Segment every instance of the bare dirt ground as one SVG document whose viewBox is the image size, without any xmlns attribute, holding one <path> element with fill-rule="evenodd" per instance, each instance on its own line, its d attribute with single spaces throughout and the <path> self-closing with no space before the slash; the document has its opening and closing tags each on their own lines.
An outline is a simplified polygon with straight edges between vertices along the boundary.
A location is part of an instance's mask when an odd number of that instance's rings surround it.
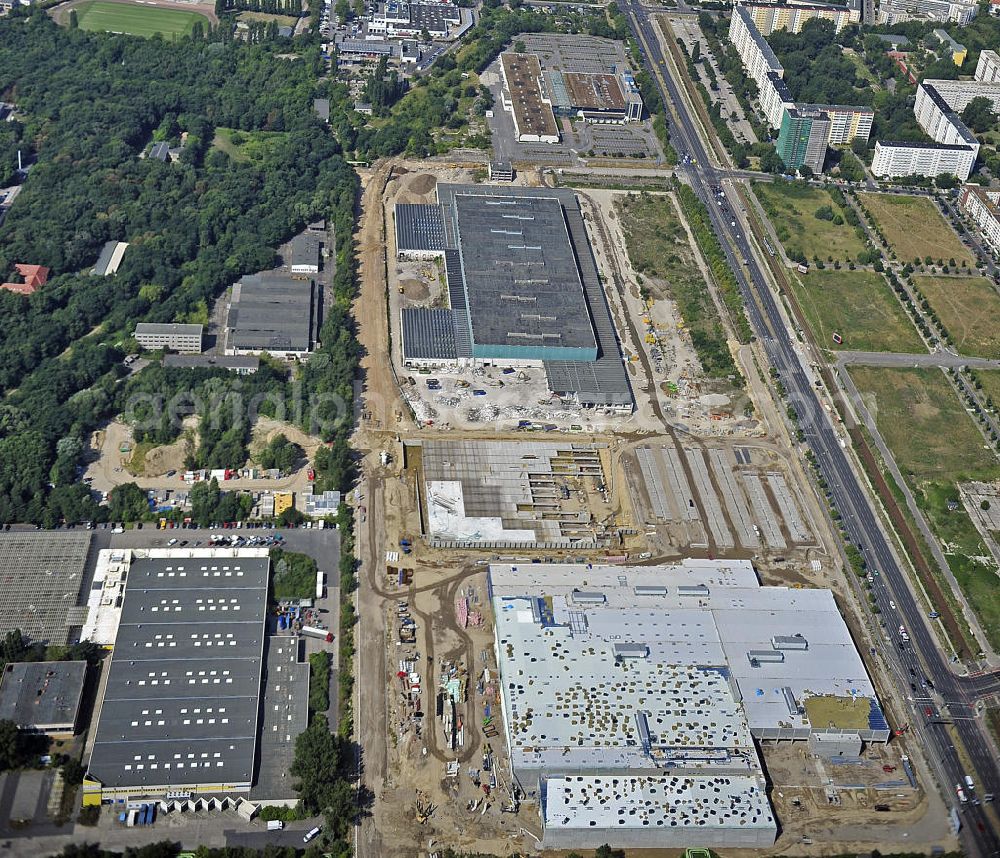
<svg viewBox="0 0 1000 858">
<path fill-rule="evenodd" d="M 304 450 L 307 459 L 312 459 L 322 442 L 319 437 L 310 435 L 294 425 L 268 417 L 260 416 L 253 427 L 249 449 L 252 458 L 265 446 L 278 436 L 283 435 L 290 441 L 300 446 Z"/>
<path fill-rule="evenodd" d="M 175 442 L 150 449 L 145 453 L 142 472 L 130 473 L 135 445 L 130 426 L 115 420 L 92 434 L 84 477 L 90 480 L 93 490 L 105 492 L 123 483 L 134 482 L 142 489 L 163 489 L 184 490 L 187 486 L 182 480 L 188 450 L 196 441 L 197 416 L 189 416 L 183 421 L 184 433 Z M 290 440 L 302 446 L 307 458 L 294 473 L 279 479 L 233 479 L 226 482 L 227 490 L 282 490 L 303 491 L 309 484 L 307 473 L 308 464 L 322 440 L 317 437 L 308 435 L 293 425 L 265 417 L 259 417 L 254 427 L 250 450 L 252 454 L 278 434 L 283 434 Z M 123 444 L 129 447 L 128 453 L 120 451 Z M 177 471 L 173 476 L 166 476 L 171 471 Z"/>
<path fill-rule="evenodd" d="M 404 463 L 400 438 L 438 437 L 446 429 L 448 438 L 524 438 L 498 422 L 450 422 L 417 428 L 404 404 L 388 356 L 398 345 L 386 318 L 386 296 L 392 321 L 403 305 L 433 300 L 435 280 L 411 267 L 396 268 L 390 205 L 397 200 L 432 201 L 434 181 L 470 181 L 467 168 L 409 161 L 392 169 L 385 163 L 363 174 L 364 195 L 358 236 L 362 284 L 356 307 L 359 338 L 364 347 L 364 413 L 354 443 L 366 454 L 357 498 L 359 572 L 357 651 L 357 738 L 364 751 L 362 777 L 374 796 L 372 815 L 359 823 L 358 852 L 360 857 L 413 856 L 444 846 L 503 855 L 533 851 L 539 830 L 537 808 L 526 804 L 517 815 L 500 813 L 498 800 L 483 813 L 481 801 L 467 770 L 479 767 L 487 742 L 502 759 L 502 733 L 486 736 L 482 724 L 487 696 L 476 688 L 492 658 L 491 623 L 483 585 L 483 553 L 431 550 L 419 539 L 419 454 Z M 773 765 L 773 800 L 784 831 L 774 848 L 763 853 L 731 849 L 733 856 L 830 853 L 874 848 L 879 842 L 904 843 L 923 850 L 935 845 L 951 846 L 940 798 L 917 792 L 892 797 L 890 813 L 874 811 L 873 789 L 847 790 L 836 807 L 827 807 L 814 761 L 801 744 L 768 748 L 764 758 Z M 816 539 L 813 544 L 791 547 L 780 557 L 761 551 L 753 558 L 766 584 L 832 587 L 841 605 L 856 607 L 838 558 L 827 512 L 805 472 L 781 408 L 775 405 L 757 345 L 733 347 L 747 379 L 746 398 L 753 403 L 753 425 L 720 427 L 706 415 L 712 404 L 691 393 L 684 437 L 699 445 L 760 447 L 772 467 L 784 474 Z M 618 521 L 639 531 L 626 539 L 622 550 L 654 559 L 699 554 L 682 540 L 661 542 L 646 533 L 622 463 L 635 445 L 675 431 L 653 413 L 668 404 L 652 391 L 640 404 L 639 421 L 617 421 L 605 431 L 589 423 L 567 437 L 608 442 L 611 503 Z M 584 204 L 594 226 L 595 250 L 602 271 L 615 270 L 624 284 L 636 284 L 613 213 L 613 193 L 589 190 Z M 451 670 L 467 679 L 468 698 L 457 707 L 466 730 L 463 746 L 448 748 L 433 704 L 443 675 Z M 627 288 L 609 295 L 625 346 L 637 353 L 646 344 L 632 340 L 628 327 L 641 321 L 641 310 Z M 484 615 L 481 628 L 458 628 L 454 597 L 471 591 Z M 539 380 L 511 381 L 502 394 L 485 373 L 468 383 L 486 386 L 489 401 L 504 396 L 526 399 Z M 407 399 L 418 393 L 430 404 L 421 375 L 409 372 L 398 377 Z M 399 641 L 399 601 L 417 625 L 413 643 Z M 401 669 L 419 674 L 419 720 L 409 681 L 397 677 Z M 868 636 L 846 609 L 845 614 L 867 660 Z M 462 390 L 459 379 L 435 373 L 451 396 Z M 921 783 L 930 782 L 916 749 L 910 749 Z M 659 326 L 669 327 L 671 307 L 657 304 Z M 676 337 L 674 361 L 682 366 L 688 345 Z M 403 568 L 412 578 L 403 587 L 386 567 Z M 879 663 L 868 663 L 880 689 L 886 687 Z M 537 172 L 524 172 L 518 181 L 539 185 Z M 435 808 L 426 820 L 418 819 L 417 804 Z M 898 762 L 897 744 L 877 751 Z M 412 554 L 402 554 L 398 541 L 412 539 Z M 873 760 L 871 778 L 889 777 Z M 448 778 L 446 764 L 458 760 L 458 774 Z M 644 368 L 639 360 L 630 362 L 634 379 Z M 675 854 L 670 850 L 654 850 L 648 856 Z M 379 462 L 382 451 L 389 455 L 388 467 Z"/>
<path fill-rule="evenodd" d="M 591 222 L 601 222 L 594 243 L 602 270 L 613 269 L 619 273 L 623 288 L 614 298 L 622 318 L 616 320 L 627 351 L 635 355 L 642 353 L 653 372 L 645 372 L 644 392 L 656 400 L 670 422 L 700 436 L 759 436 L 763 432 L 758 422 L 745 414 L 749 399 L 739 388 L 707 380 L 675 302 L 667 298 L 656 299 L 651 306 L 642 299 L 639 285 L 640 279 L 629 258 L 616 202 L 629 192 L 601 189 L 579 191 L 586 204 Z M 708 270 L 689 233 L 689 239 L 706 283 L 711 282 Z M 643 336 L 652 327 L 656 341 L 651 343 Z M 738 343 L 731 337 L 730 347 L 738 357 Z M 682 223 L 687 227 L 683 214 L 670 194 Z M 662 370 L 656 367 L 656 352 L 660 353 Z M 607 243 L 599 240 L 604 232 L 609 237 Z"/>
</svg>

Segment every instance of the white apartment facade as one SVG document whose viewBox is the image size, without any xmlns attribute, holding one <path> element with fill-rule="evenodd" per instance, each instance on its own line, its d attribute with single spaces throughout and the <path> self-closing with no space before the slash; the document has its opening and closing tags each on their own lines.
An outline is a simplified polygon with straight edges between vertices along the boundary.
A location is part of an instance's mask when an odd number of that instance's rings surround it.
<svg viewBox="0 0 1000 858">
<path fill-rule="evenodd" d="M 992 191 L 973 185 L 968 185 L 963 190 L 959 200 L 961 208 L 969 215 L 978 226 L 985 241 L 995 253 L 1000 254 L 1000 191 Z"/>
<path fill-rule="evenodd" d="M 846 145 L 856 137 L 869 138 L 875 113 L 871 108 L 846 105 L 797 104 L 783 79 L 784 69 L 758 28 L 753 13 L 755 7 L 739 5 L 734 8 L 730 24 L 729 37 L 740 56 L 747 73 L 758 85 L 758 101 L 762 112 L 771 128 L 780 128 L 785 113 L 794 109 L 825 112 L 830 118 L 829 145 Z"/>
<path fill-rule="evenodd" d="M 964 26 L 971 22 L 978 14 L 978 4 L 969 0 L 886 0 L 880 4 L 878 12 L 878 23 L 890 25 L 916 19 L 922 19 L 954 23 Z"/>
<path fill-rule="evenodd" d="M 875 176 L 882 178 L 893 178 L 914 175 L 932 177 L 945 173 L 956 175 L 963 182 L 967 180 L 975 161 L 978 150 L 966 145 L 955 145 L 932 143 L 890 142 L 878 141 L 876 145 L 875 155 L 872 165 L 872 171 Z"/>
<path fill-rule="evenodd" d="M 1000 84 L 1000 54 L 993 50 L 983 50 L 980 55 L 975 74 L 975 80 L 984 83 L 995 83 Z"/>
<path fill-rule="evenodd" d="M 807 22 L 816 18 L 831 21 L 838 33 L 847 25 L 861 21 L 861 5 L 849 7 L 823 3 L 770 3 L 759 2 L 741 4 L 746 8 L 758 30 L 765 37 L 778 30 L 786 30 L 792 33 L 798 33 Z"/>
</svg>

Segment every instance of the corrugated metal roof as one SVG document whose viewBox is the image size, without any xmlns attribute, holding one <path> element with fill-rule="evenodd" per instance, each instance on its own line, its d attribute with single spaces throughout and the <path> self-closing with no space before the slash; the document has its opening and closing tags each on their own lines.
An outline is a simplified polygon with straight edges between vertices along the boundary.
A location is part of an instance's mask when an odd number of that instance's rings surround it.
<svg viewBox="0 0 1000 858">
<path fill-rule="evenodd" d="M 312 282 L 307 280 L 294 280 L 286 275 L 269 273 L 244 276 L 235 290 L 227 324 L 231 331 L 229 343 L 233 348 L 249 350 L 263 350 L 308 351 L 312 345 L 314 321 L 314 291 Z"/>
<path fill-rule="evenodd" d="M 455 321 L 455 313 L 450 309 L 406 308 L 402 310 L 402 346 L 404 359 L 453 361 L 457 359 Z"/>
<path fill-rule="evenodd" d="M 416 251 L 423 252 L 443 252 L 446 248 L 445 235 L 441 209 L 440 205 L 426 204 L 396 204 L 395 210 L 396 244 L 398 252 Z"/>
</svg>

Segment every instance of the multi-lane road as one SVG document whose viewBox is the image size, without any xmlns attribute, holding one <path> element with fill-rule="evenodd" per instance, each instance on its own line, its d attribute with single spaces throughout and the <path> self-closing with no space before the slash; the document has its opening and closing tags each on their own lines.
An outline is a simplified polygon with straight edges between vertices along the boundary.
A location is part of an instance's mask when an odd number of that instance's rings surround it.
<svg viewBox="0 0 1000 858">
<path fill-rule="evenodd" d="M 641 47 L 644 60 L 663 96 L 672 142 L 685 161 L 677 171 L 691 185 L 708 210 L 716 233 L 739 282 L 749 319 L 796 412 L 800 426 L 826 480 L 848 536 L 860 548 L 873 575 L 872 588 L 884 627 L 882 648 L 905 696 L 911 699 L 910 729 L 914 739 L 920 742 L 950 803 L 960 811 L 964 851 L 973 856 L 999 856 L 1000 852 L 994 809 L 978 802 L 989 793 L 1000 794 L 1000 773 L 981 719 L 975 718 L 975 704 L 983 695 L 997 692 L 997 676 L 957 677 L 938 648 L 924 612 L 912 594 L 905 573 L 880 525 L 879 519 L 808 376 L 793 337 L 736 215 L 715 191 L 726 172 L 713 167 L 697 127 L 669 70 L 648 11 L 636 0 L 621 0 L 620 7 L 627 16 Z M 956 788 L 969 773 L 976 784 L 966 804 L 959 801 Z M 953 741 L 956 736 L 974 770 L 964 766 Z M 904 642 L 898 630 L 901 625 L 910 639 Z"/>
</svg>

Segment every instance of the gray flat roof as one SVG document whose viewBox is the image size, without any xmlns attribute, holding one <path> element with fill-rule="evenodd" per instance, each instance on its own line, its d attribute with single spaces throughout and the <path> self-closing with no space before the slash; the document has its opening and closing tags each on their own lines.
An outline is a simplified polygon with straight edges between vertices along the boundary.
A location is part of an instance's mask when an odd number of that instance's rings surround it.
<svg viewBox="0 0 1000 858">
<path fill-rule="evenodd" d="M 310 670 L 308 661 L 299 661 L 300 640 L 297 636 L 289 635 L 283 636 L 275 635 L 267 639 L 266 673 L 263 685 L 263 714 L 259 742 L 260 763 L 256 781 L 251 791 L 251 799 L 272 800 L 298 798 L 288 773 L 293 761 L 296 737 L 307 729 Z"/>
<path fill-rule="evenodd" d="M 153 144 L 149 152 L 149 157 L 162 161 L 167 161 L 170 159 L 169 146 L 167 142 L 159 142 Z"/>
<path fill-rule="evenodd" d="M 270 562 L 266 554 L 216 551 L 212 554 L 133 559 L 128 573 L 121 618 L 113 652 L 89 771 L 105 788 L 203 784 L 238 785 L 251 783 L 255 754 Z"/>
<path fill-rule="evenodd" d="M 460 13 L 457 7 L 450 4 L 434 3 L 418 3 L 411 2 L 408 7 L 411 26 L 425 26 L 429 29 L 435 29 L 446 32 L 448 23 L 457 24 L 460 20 Z"/>
<path fill-rule="evenodd" d="M 376 54 L 390 56 L 394 54 L 396 46 L 392 43 L 357 39 L 341 39 L 336 42 L 336 47 L 339 52 L 349 53 Z"/>
<path fill-rule="evenodd" d="M 286 263 L 290 266 L 312 266 L 319 267 L 321 246 L 322 242 L 318 236 L 307 231 L 294 237 L 289 244 L 289 251 Z"/>
<path fill-rule="evenodd" d="M 84 686 L 87 664 L 80 662 L 67 662 L 7 663 L 0 678 L 0 720 L 12 720 L 22 729 L 52 730 L 62 728 L 71 732 L 76 722 Z"/>
<path fill-rule="evenodd" d="M 104 244 L 97 260 L 90 274 L 97 276 L 105 276 L 112 261 L 113 255 L 118 245 L 118 241 L 109 241 Z"/>
<path fill-rule="evenodd" d="M 912 148 L 933 150 L 954 151 L 971 151 L 971 146 L 960 144 L 946 144 L 933 142 L 915 141 L 877 141 L 877 146 L 896 148 Z"/>
<path fill-rule="evenodd" d="M 258 370 L 260 363 L 260 358 L 255 356 L 191 355 L 168 354 L 163 357 L 163 366 L 174 368 L 223 368 L 231 370 L 239 369 Z"/>
<path fill-rule="evenodd" d="M 296 351 L 307 352 L 312 346 L 315 320 L 314 309 L 314 288 L 311 281 L 297 280 L 280 273 L 246 275 L 235 288 L 227 325 L 230 331 L 229 345 L 241 349 Z"/>
<path fill-rule="evenodd" d="M 533 188 L 439 183 L 437 187 L 438 198 L 445 210 L 450 210 L 455 194 L 526 197 L 538 196 L 557 199 L 561 205 L 582 284 L 586 311 L 589 315 L 598 344 L 597 360 L 544 361 L 549 389 L 561 394 L 575 395 L 584 406 L 631 406 L 634 401 L 614 325 L 591 249 L 576 194 L 570 189 Z M 471 354 L 465 274 L 459 252 L 450 250 L 445 253 L 451 307 L 458 316 L 456 331 L 459 356 Z M 450 229 L 455 232 L 451 218 L 445 218 L 446 240 L 451 248 L 458 238 L 448 239 Z"/>
<path fill-rule="evenodd" d="M 201 336 L 203 331 L 203 326 L 199 324 L 161 323 L 157 323 L 139 322 L 136 327 L 135 332 L 138 336 L 139 334 L 158 335 L 182 335 Z"/>
<path fill-rule="evenodd" d="M 88 609 L 78 605 L 91 542 L 91 533 L 87 531 L 65 532 L 37 532 L 11 531 L 0 534 L 0 627 L 4 632 L 18 628 L 29 640 L 61 645 L 69 643 L 72 627 L 83 627 Z"/>
<path fill-rule="evenodd" d="M 472 328 L 474 346 L 537 346 L 593 350 L 596 358 L 597 343 L 585 302 L 582 285 L 560 201 L 549 197 L 487 196 L 456 193 L 454 199 Z"/>
<path fill-rule="evenodd" d="M 449 309 L 407 308 L 402 310 L 402 346 L 405 359 L 440 360 L 453 361 L 457 359 L 454 312 Z"/>
</svg>

